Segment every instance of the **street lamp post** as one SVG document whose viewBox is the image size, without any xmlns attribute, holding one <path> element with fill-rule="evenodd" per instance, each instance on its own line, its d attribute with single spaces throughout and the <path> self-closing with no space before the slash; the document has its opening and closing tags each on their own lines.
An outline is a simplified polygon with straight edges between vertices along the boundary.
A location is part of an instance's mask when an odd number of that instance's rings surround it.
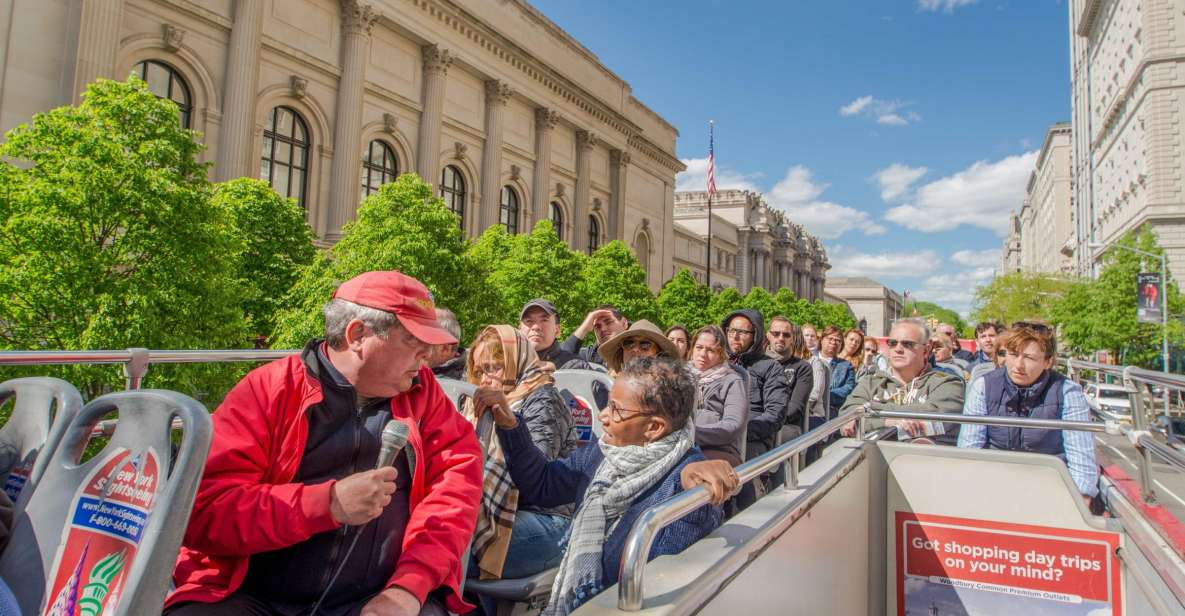
<svg viewBox="0 0 1185 616">
<path fill-rule="evenodd" d="M 1123 249 L 1149 258 L 1159 259 L 1161 274 L 1161 292 L 1162 350 L 1162 370 L 1166 375 L 1169 371 L 1168 331 L 1167 326 L 1168 319 L 1167 298 L 1168 294 L 1167 267 L 1167 253 L 1163 252 L 1159 255 L 1121 244 L 1115 244 L 1109 247 Z M 1092 242 L 1087 245 L 1093 250 L 1104 249 L 1110 248 L 1100 243 Z M 1168 414 L 1169 399 L 1167 387 L 1165 393 L 1165 413 Z"/>
</svg>

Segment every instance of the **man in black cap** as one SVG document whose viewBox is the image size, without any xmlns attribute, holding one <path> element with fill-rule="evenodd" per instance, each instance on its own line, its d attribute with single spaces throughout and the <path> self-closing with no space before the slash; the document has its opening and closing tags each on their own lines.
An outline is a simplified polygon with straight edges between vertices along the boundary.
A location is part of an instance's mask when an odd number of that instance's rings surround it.
<svg viewBox="0 0 1185 616">
<path fill-rule="evenodd" d="M 565 350 L 557 343 L 560 327 L 558 312 L 554 304 L 545 299 L 537 298 L 526 303 L 520 312 L 520 331 L 534 347 L 540 360 L 553 363 L 557 369 L 589 369 L 589 364 L 576 353 Z"/>
</svg>

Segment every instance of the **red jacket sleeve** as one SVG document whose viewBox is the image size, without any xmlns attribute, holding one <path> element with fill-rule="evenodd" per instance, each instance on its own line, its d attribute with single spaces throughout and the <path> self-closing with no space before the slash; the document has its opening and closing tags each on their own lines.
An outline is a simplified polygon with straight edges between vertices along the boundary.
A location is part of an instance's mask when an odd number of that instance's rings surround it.
<svg viewBox="0 0 1185 616">
<path fill-rule="evenodd" d="M 410 592 L 422 603 L 429 592 L 446 584 L 456 593 L 460 583 L 461 559 L 466 557 L 476 523 L 477 512 L 482 492 L 482 456 L 475 433 L 470 423 L 455 411 L 434 379 L 425 379 L 426 405 L 420 424 L 424 448 L 425 496 L 412 511 L 406 527 L 402 553 L 388 585 L 402 588 Z"/>
<path fill-rule="evenodd" d="M 334 481 L 313 485 L 294 483 L 270 484 L 266 478 L 275 473 L 274 464 L 286 435 L 278 432 L 293 429 L 291 425 L 279 426 L 279 405 L 290 403 L 285 398 L 300 395 L 289 385 L 268 366 L 254 371 L 233 388 L 213 416 L 214 433 L 210 450 L 184 540 L 185 546 L 210 555 L 243 556 L 283 548 L 305 540 L 314 534 L 338 527 L 330 511 L 330 496 Z"/>
</svg>

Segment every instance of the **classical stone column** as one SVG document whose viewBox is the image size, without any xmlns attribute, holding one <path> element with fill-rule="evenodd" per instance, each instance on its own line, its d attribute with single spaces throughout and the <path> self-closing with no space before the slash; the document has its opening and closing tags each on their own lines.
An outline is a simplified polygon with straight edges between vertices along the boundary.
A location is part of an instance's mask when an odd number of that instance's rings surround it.
<svg viewBox="0 0 1185 616">
<path fill-rule="evenodd" d="M 453 59 L 451 52 L 434 45 L 422 46 L 423 66 L 423 81 L 421 122 L 419 128 L 417 154 L 417 173 L 427 182 L 433 185 L 439 181 L 438 159 L 440 155 L 441 123 L 443 111 L 444 90 L 447 71 Z"/>
<path fill-rule="evenodd" d="M 119 35 L 122 18 L 123 0 L 87 0 L 82 2 L 78 38 L 77 54 L 75 60 L 73 98 L 75 102 L 79 101 L 87 86 L 98 78 L 113 78 L 115 60 L 119 44 Z"/>
<path fill-rule="evenodd" d="M 756 252 L 756 274 L 754 284 L 754 286 L 766 287 L 765 281 L 766 265 L 766 256 L 764 250 L 758 249 Z"/>
<path fill-rule="evenodd" d="M 258 171 L 258 163 L 252 165 L 252 145 L 255 135 L 255 109 L 261 48 L 261 37 L 263 0 L 236 0 L 226 63 L 226 83 L 222 103 L 222 118 L 219 132 L 214 176 L 217 181 L 225 181 L 245 176 L 254 177 Z"/>
<path fill-rule="evenodd" d="M 501 180 L 501 156 L 503 141 L 503 119 L 505 107 L 513 92 L 506 82 L 493 79 L 485 82 L 485 140 L 483 149 L 480 184 L 481 190 L 481 198 L 478 233 L 499 222 Z"/>
<path fill-rule="evenodd" d="M 552 133 L 558 121 L 558 115 L 554 110 L 540 107 L 535 109 L 535 156 L 532 187 L 532 212 L 531 219 L 528 223 L 528 229 L 533 228 L 535 222 L 550 217 L 549 205 L 551 157 L 551 141 Z M 563 238 L 562 229 L 557 229 L 556 233 Z"/>
<path fill-rule="evenodd" d="M 608 220 L 608 238 L 625 240 L 625 199 L 627 184 L 628 166 L 630 162 L 630 152 L 614 149 L 610 153 L 610 199 Z"/>
<path fill-rule="evenodd" d="M 576 134 L 576 170 L 577 174 L 573 207 L 574 237 L 571 245 L 574 249 L 588 251 L 588 220 L 590 208 L 590 195 L 591 191 L 590 164 L 591 154 L 599 139 L 595 134 L 585 130 L 578 130 Z"/>
<path fill-rule="evenodd" d="M 738 238 L 737 242 L 739 247 L 736 258 L 738 259 L 735 270 L 735 275 L 738 281 L 738 291 L 743 294 L 749 290 L 751 274 L 751 250 L 747 247 L 748 239 L 748 232 L 744 231 L 738 230 Z"/>
<path fill-rule="evenodd" d="M 342 21 L 341 74 L 338 87 L 334 129 L 334 152 L 331 166 L 330 217 L 331 223 L 325 239 L 332 241 L 339 239 L 342 227 L 353 217 L 359 202 L 360 183 L 362 110 L 365 84 L 365 67 L 368 62 L 372 27 L 379 15 L 370 5 L 361 4 L 358 0 L 341 0 Z"/>
</svg>

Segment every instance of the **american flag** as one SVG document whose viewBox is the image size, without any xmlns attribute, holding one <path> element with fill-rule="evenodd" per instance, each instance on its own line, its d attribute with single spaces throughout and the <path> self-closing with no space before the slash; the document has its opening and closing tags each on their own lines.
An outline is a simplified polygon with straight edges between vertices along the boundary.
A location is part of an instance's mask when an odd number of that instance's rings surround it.
<svg viewBox="0 0 1185 616">
<path fill-rule="evenodd" d="M 713 197 L 716 192 L 716 186 L 714 174 L 714 123 L 710 121 L 710 131 L 707 176 L 707 189 L 709 200 Z"/>
</svg>

